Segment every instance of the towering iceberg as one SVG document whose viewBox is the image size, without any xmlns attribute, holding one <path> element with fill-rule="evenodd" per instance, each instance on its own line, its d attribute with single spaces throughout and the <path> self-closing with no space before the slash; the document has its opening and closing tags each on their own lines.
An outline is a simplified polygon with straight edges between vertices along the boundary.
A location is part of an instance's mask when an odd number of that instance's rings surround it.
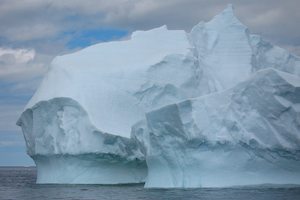
<svg viewBox="0 0 300 200">
<path fill-rule="evenodd" d="M 250 34 L 247 28 L 234 15 L 232 6 L 230 4 L 224 11 L 208 22 L 201 22 L 188 33 L 180 30 L 169 30 L 164 26 L 147 31 L 135 31 L 129 40 L 100 43 L 76 52 L 55 58 L 44 79 L 22 114 L 17 124 L 21 126 L 25 137 L 28 153 L 36 162 L 38 173 L 37 183 L 86 183 L 109 184 L 146 182 L 146 187 L 188 187 L 241 185 L 265 183 L 300 183 L 300 58 L 279 47 L 274 46 L 257 35 Z"/>
</svg>

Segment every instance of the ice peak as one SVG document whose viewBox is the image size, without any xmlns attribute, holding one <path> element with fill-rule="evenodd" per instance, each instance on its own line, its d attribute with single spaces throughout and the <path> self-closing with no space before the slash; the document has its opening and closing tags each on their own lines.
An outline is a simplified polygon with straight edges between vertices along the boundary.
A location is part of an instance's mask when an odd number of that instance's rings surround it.
<svg viewBox="0 0 300 200">
<path fill-rule="evenodd" d="M 217 15 L 209 22 L 208 23 L 216 24 L 216 26 L 220 26 L 225 25 L 225 26 L 232 25 L 240 25 L 244 26 L 235 15 L 234 10 L 234 6 L 232 4 L 228 4 L 226 8 L 219 14 Z"/>
<path fill-rule="evenodd" d="M 223 11 L 223 13 L 226 12 L 230 13 L 234 15 L 234 6 L 232 4 L 228 4 L 227 6 Z"/>
<path fill-rule="evenodd" d="M 232 4 L 228 4 L 226 8 L 218 15 L 220 15 L 224 18 L 232 18 L 230 19 L 236 18 L 235 14 L 234 13 L 234 6 Z"/>
<path fill-rule="evenodd" d="M 235 16 L 234 11 L 234 7 L 232 4 L 228 4 L 226 8 L 221 12 L 215 16 L 209 21 L 206 23 L 202 21 L 196 25 L 192 28 L 191 32 L 192 36 L 193 34 L 195 35 L 199 34 L 199 30 L 201 33 L 201 30 L 205 27 L 209 29 L 216 30 L 223 30 L 224 28 L 231 27 L 240 28 L 243 30 L 247 27 L 239 21 L 239 19 Z"/>
</svg>

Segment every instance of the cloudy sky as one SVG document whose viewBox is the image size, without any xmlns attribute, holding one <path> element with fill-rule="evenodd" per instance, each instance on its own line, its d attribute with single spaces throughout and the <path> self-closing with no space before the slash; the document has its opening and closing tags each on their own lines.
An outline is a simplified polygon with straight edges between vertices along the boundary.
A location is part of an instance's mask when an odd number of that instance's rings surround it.
<svg viewBox="0 0 300 200">
<path fill-rule="evenodd" d="M 14 124 L 26 103 L 31 97 L 53 57 L 80 49 L 95 43 L 125 38 L 134 30 L 146 30 L 166 24 L 169 29 L 184 29 L 188 31 L 200 21 L 206 21 L 224 9 L 229 2 L 235 6 L 235 13 L 242 22 L 249 27 L 250 31 L 261 35 L 266 39 L 280 46 L 288 49 L 294 53 L 300 56 L 300 14 L 298 10 L 300 6 L 299 0 L 186 0 L 74 0 L 0 0 L 0 165 L 34 165 L 26 154 L 23 137 L 19 128 Z"/>
</svg>

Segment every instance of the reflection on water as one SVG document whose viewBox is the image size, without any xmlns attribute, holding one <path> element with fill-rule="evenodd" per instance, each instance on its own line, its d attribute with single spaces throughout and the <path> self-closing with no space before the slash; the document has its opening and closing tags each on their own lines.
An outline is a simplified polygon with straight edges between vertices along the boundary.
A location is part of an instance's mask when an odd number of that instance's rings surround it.
<svg viewBox="0 0 300 200">
<path fill-rule="evenodd" d="M 134 185 L 122 185 L 114 186 L 92 185 L 39 185 L 35 184 L 36 174 L 35 168 L 24 168 L 0 167 L 0 199 L 19 199 L 27 200 L 67 199 L 87 200 L 98 199 L 104 200 L 108 199 L 112 200 L 116 199 L 130 199 L 134 200 L 139 199 L 149 200 L 168 199 L 186 199 L 221 200 L 227 199 L 234 200 L 279 200 L 286 199 L 295 200 L 300 199 L 300 186 L 273 186 L 270 185 L 234 188 L 211 188 L 189 189 L 144 189 L 142 184 Z"/>
</svg>

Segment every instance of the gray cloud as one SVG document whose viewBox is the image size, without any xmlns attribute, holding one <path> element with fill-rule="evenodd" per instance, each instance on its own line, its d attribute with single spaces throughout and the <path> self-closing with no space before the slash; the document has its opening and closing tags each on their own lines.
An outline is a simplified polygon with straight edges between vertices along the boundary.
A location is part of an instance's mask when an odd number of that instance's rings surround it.
<svg viewBox="0 0 300 200">
<path fill-rule="evenodd" d="M 237 16 L 249 27 L 252 32 L 262 34 L 265 38 L 283 46 L 291 46 L 296 48 L 300 46 L 300 28 L 299 24 L 300 14 L 297 10 L 300 4 L 298 0 L 246 0 L 242 1 L 238 0 L 215 0 L 213 1 L 201 0 L 112 0 L 108 1 L 104 0 L 87 0 L 83 2 L 79 0 L 52 1 L 48 0 L 41 1 L 37 0 L 26 0 L 22 1 L 14 0 L 5 0 L 0 2 L 0 37 L 12 43 L 24 42 L 32 41 L 32 45 L 37 40 L 48 40 L 55 37 L 64 32 L 95 28 L 96 27 L 111 27 L 120 28 L 132 31 L 138 29 L 148 29 L 165 24 L 172 29 L 183 29 L 188 30 L 201 20 L 208 20 L 223 9 L 229 3 L 233 3 L 236 9 Z M 62 47 L 56 47 L 61 51 Z"/>
<path fill-rule="evenodd" d="M 51 61 L 51 57 L 44 55 L 37 54 L 34 50 L 30 49 L 14 49 L 0 48 L 0 116 L 0 131 L 15 131 L 20 129 L 16 126 L 16 122 L 18 118 L 22 112 L 25 104 L 27 102 L 41 80 L 42 75 L 43 75 L 47 68 L 45 65 Z"/>
<path fill-rule="evenodd" d="M 0 105 L 0 131 L 1 129 L 0 133 L 1 135 L 1 131 L 14 131 L 19 130 L 19 127 L 16 126 L 16 122 L 23 110 L 23 105 L 19 105 L 3 104 L 4 105 Z"/>
</svg>

